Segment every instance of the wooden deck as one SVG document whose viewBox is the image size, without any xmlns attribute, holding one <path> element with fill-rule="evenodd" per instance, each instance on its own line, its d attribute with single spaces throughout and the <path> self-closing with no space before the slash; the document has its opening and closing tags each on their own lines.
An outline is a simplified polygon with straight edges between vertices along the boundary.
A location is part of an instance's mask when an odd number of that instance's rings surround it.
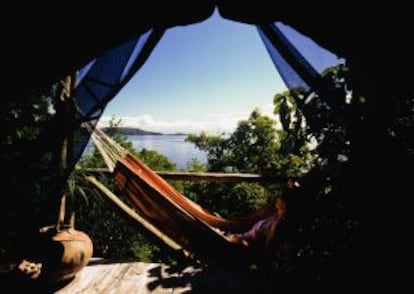
<svg viewBox="0 0 414 294">
<path fill-rule="evenodd" d="M 130 262 L 126 263 L 122 263 L 92 264 L 86 267 L 68 284 L 55 292 L 59 294 L 74 293 L 187 293 L 192 291 L 191 286 L 188 279 L 201 270 L 192 267 L 171 271 L 169 267 L 164 264 L 136 262 Z"/>
<path fill-rule="evenodd" d="M 164 264 L 137 262 L 115 262 L 98 259 L 94 259 L 71 280 L 52 285 L 37 279 L 31 279 L 20 272 L 16 271 L 7 272 L 3 266 L 0 275 L 0 293 L 57 293 L 61 294 L 74 293 L 183 293 L 187 293 L 192 292 L 192 281 L 193 277 L 202 272 L 201 268 L 189 267 L 171 267 Z"/>
<path fill-rule="evenodd" d="M 131 262 L 113 262 L 101 260 L 93 260 L 90 264 L 80 271 L 75 278 L 60 285 L 40 285 L 33 281 L 6 278 L 7 283 L 0 283 L 0 293 L 55 293 L 59 294 L 80 293 L 135 293 L 139 294 L 146 293 L 268 293 L 272 293 L 268 279 L 258 281 L 253 279 L 245 273 L 235 272 L 235 269 L 202 268 L 193 266 L 181 267 L 174 267 L 163 264 L 155 263 Z"/>
</svg>

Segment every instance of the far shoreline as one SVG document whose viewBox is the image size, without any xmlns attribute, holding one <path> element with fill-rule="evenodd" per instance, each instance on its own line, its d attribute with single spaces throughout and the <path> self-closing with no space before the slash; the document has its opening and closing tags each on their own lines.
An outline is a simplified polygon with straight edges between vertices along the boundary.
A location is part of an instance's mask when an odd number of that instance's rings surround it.
<svg viewBox="0 0 414 294">
<path fill-rule="evenodd" d="M 139 128 L 125 127 L 117 127 L 117 130 L 123 134 L 127 136 L 140 136 L 147 135 L 164 136 L 168 135 L 171 136 L 186 136 L 189 134 L 183 133 L 166 133 L 147 131 Z M 107 127 L 102 128 L 102 129 L 104 132 L 110 128 Z"/>
</svg>

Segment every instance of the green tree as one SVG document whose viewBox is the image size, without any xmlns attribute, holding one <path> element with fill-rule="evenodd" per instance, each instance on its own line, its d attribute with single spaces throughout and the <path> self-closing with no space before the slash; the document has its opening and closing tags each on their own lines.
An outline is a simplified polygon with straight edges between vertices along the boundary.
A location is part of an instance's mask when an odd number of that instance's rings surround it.
<svg viewBox="0 0 414 294">
<path fill-rule="evenodd" d="M 261 114 L 258 110 L 254 110 L 246 121 L 240 121 L 236 129 L 227 141 L 227 149 L 230 156 L 230 162 L 232 167 L 241 172 L 256 172 L 264 174 L 269 173 L 276 158 L 275 157 L 279 148 L 280 144 L 275 126 L 275 120 Z"/>
<path fill-rule="evenodd" d="M 284 129 L 277 129 L 277 122 L 269 117 L 261 114 L 258 110 L 254 110 L 247 120 L 243 120 L 239 122 L 236 130 L 227 137 L 223 135 L 217 136 L 213 136 L 202 132 L 200 135 L 190 134 L 186 140 L 193 143 L 200 149 L 207 152 L 208 166 L 208 171 L 223 171 L 230 170 L 238 172 L 253 173 L 259 173 L 264 175 L 285 176 L 297 176 L 303 173 L 312 157 L 310 155 L 308 146 L 310 138 L 305 135 L 305 127 L 303 123 L 303 116 L 296 108 L 295 104 L 288 105 L 287 98 L 291 101 L 289 92 L 285 92 L 284 95 L 280 94 L 275 96 L 275 113 L 285 110 L 289 115 L 285 114 L 281 120 Z"/>
<path fill-rule="evenodd" d="M 282 129 L 278 128 L 277 121 L 260 113 L 257 109 L 253 111 L 247 120 L 240 121 L 235 131 L 227 136 L 223 134 L 216 136 L 203 133 L 198 135 L 190 134 L 186 140 L 193 143 L 200 149 L 207 152 L 207 171 L 222 172 L 258 173 L 270 177 L 294 177 L 303 174 L 309 167 L 309 163 L 313 157 L 308 148 L 309 140 L 305 133 L 305 125 L 302 114 L 297 108 L 292 95 L 288 91 L 275 97 L 275 111 L 281 118 Z M 185 187 L 185 193 L 204 206 L 223 215 L 233 217 L 245 214 L 272 200 L 278 193 L 280 187 L 279 183 L 256 184 L 238 183 L 240 184 L 187 183 Z"/>
<path fill-rule="evenodd" d="M 290 150 L 293 155 L 308 157 L 309 153 L 298 148 L 303 142 L 312 140 L 316 141 L 314 150 L 315 158 L 312 162 L 312 170 L 302 180 L 301 195 L 302 207 L 295 212 L 295 223 L 290 228 L 290 234 L 287 245 L 286 259 L 274 266 L 296 274 L 312 277 L 325 283 L 334 270 L 341 272 L 338 276 L 352 270 L 352 264 L 357 245 L 355 243 L 360 225 L 355 209 L 355 197 L 360 197 L 360 192 L 355 184 L 360 181 L 354 177 L 358 172 L 352 165 L 352 150 L 359 138 L 357 126 L 361 124 L 366 116 L 366 101 L 364 97 L 352 92 L 349 85 L 348 70 L 345 66 L 341 65 L 327 69 L 322 75 L 322 79 L 328 86 L 323 93 L 294 90 L 275 96 L 275 104 L 281 115 L 281 119 L 285 133 L 286 150 Z M 333 263 L 338 265 L 340 261 L 342 269 L 332 267 Z M 350 256 L 349 260 L 344 260 L 344 256 Z"/>
</svg>

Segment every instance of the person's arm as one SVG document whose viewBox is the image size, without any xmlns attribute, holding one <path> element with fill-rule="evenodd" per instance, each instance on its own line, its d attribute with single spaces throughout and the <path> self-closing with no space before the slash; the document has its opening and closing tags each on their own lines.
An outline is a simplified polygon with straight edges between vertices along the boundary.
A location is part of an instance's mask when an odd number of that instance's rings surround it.
<svg viewBox="0 0 414 294">
<path fill-rule="evenodd" d="M 265 234 L 267 233 L 263 231 L 266 229 L 265 223 L 266 224 L 267 219 L 263 220 L 261 220 L 255 223 L 252 227 L 252 228 L 245 232 L 241 234 L 231 234 L 231 235 L 227 237 L 230 242 L 242 244 L 246 246 L 249 246 L 258 239 L 261 234 Z"/>
</svg>

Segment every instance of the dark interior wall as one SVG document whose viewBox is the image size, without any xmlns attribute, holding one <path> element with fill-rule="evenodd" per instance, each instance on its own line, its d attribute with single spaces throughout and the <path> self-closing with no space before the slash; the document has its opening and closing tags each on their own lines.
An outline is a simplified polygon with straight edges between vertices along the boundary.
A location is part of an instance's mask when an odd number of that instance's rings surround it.
<svg viewBox="0 0 414 294">
<path fill-rule="evenodd" d="M 6 73 L 6 80 L 3 91 L 12 96 L 28 88 L 41 86 L 56 80 L 81 66 L 107 49 L 126 41 L 152 27 L 185 25 L 202 21 L 209 17 L 217 6 L 222 16 L 232 20 L 249 23 L 257 23 L 271 21 L 282 21 L 294 27 L 330 50 L 345 58 L 366 72 L 364 78 L 384 81 L 388 84 L 398 85 L 398 89 L 405 91 L 413 74 L 412 70 L 413 58 L 409 55 L 412 50 L 410 17 L 405 16 L 410 10 L 403 6 L 381 6 L 377 4 L 370 10 L 363 10 L 357 5 L 346 3 L 340 3 L 320 7 L 289 2 L 280 5 L 278 1 L 222 0 L 180 0 L 178 1 L 149 1 L 137 8 L 126 6 L 102 5 L 98 7 L 86 7 L 77 5 L 62 7 L 55 6 L 18 4 L 3 11 L 11 17 L 2 19 L 3 67 Z"/>
<path fill-rule="evenodd" d="M 147 1 L 145 5 L 121 6 L 103 4 L 95 7 L 74 5 L 58 6 L 37 4 L 33 5 L 21 3 L 3 10 L 10 18 L 2 20 L 3 67 L 6 73 L 6 81 L 3 85 L 4 96 L 11 97 L 33 87 L 41 87 L 60 79 L 65 75 L 78 69 L 93 58 L 100 55 L 108 49 L 125 42 L 154 27 L 166 27 L 189 24 L 201 21 L 209 17 L 214 12 L 214 2 L 207 0 L 181 0 L 177 1 Z"/>
</svg>

